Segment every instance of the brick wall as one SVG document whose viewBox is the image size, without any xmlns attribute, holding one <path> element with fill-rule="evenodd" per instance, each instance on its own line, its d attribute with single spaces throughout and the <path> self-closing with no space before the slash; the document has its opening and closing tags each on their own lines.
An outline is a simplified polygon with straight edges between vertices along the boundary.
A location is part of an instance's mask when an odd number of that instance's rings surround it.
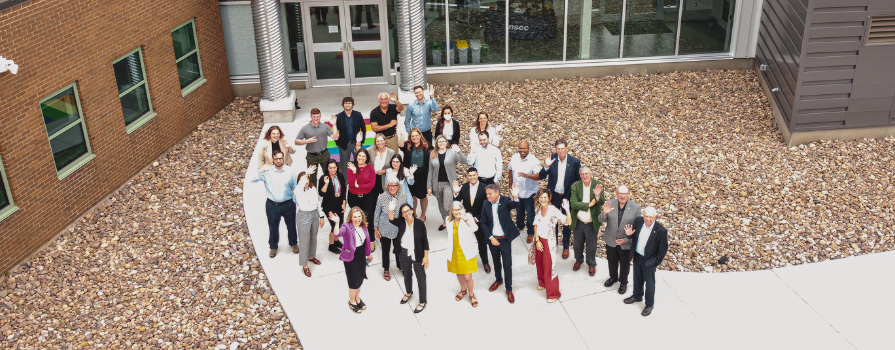
<svg viewBox="0 0 895 350">
<path fill-rule="evenodd" d="M 0 151 L 9 181 L 11 193 L 19 210 L 0 222 L 0 271 L 7 271 L 54 236 L 74 220 L 232 100 L 218 0 L 34 0 L 0 12 L 0 55 L 15 61 L 20 67 L 17 75 L 0 74 Z M 62 180 L 58 178 L 38 101 L 76 81 L 90 143 L 96 158 Z M 158 115 L 131 134 L 127 134 L 118 97 L 112 61 L 141 46 L 153 109 Z M 194 18 L 203 72 L 207 82 L 186 96 L 181 95 L 170 30 Z"/>
</svg>

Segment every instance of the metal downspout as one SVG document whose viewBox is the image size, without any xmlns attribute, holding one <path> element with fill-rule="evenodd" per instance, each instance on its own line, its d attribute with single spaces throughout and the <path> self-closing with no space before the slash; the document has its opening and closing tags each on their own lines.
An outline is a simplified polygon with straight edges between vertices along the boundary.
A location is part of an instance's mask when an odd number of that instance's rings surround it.
<svg viewBox="0 0 895 350">
<path fill-rule="evenodd" d="M 400 90 L 405 91 L 412 91 L 414 86 L 427 87 L 426 62 L 425 20 L 422 0 L 395 0 L 395 8 L 397 20 L 398 53 L 402 68 L 400 74 L 401 79 Z"/>
<path fill-rule="evenodd" d="M 288 78 L 285 63 L 285 55 L 283 51 L 283 39 L 280 27 L 279 0 L 251 0 L 251 7 L 260 79 L 263 99 L 272 101 L 287 98 L 289 94 Z"/>
</svg>

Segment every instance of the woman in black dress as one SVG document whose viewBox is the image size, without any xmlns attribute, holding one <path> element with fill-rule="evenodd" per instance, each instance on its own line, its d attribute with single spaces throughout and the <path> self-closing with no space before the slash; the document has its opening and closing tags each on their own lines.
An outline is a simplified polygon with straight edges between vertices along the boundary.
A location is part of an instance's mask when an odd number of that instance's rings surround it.
<svg viewBox="0 0 895 350">
<path fill-rule="evenodd" d="M 319 194 L 323 199 L 322 204 L 322 208 L 328 218 L 333 214 L 340 218 L 343 217 L 346 205 L 346 182 L 344 176 L 340 173 L 338 164 L 335 160 L 331 159 L 327 163 L 327 169 L 325 174 L 318 179 L 318 190 Z M 335 233 L 339 231 L 338 222 L 330 219 L 329 221 L 331 228 L 329 238 L 329 246 L 328 250 L 335 254 L 339 254 L 342 247 L 342 243 L 335 239 Z"/>
</svg>

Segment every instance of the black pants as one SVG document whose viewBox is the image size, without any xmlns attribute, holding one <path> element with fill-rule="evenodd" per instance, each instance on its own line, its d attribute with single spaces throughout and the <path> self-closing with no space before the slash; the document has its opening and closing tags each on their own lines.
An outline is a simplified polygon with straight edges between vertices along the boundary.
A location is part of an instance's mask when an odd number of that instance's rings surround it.
<svg viewBox="0 0 895 350">
<path fill-rule="evenodd" d="M 360 27 L 362 22 L 361 23 L 362 17 L 362 12 L 366 11 L 366 20 L 368 29 L 373 29 L 373 21 L 372 17 L 374 8 L 373 5 L 354 5 L 355 10 L 354 25 L 356 27 Z"/>
<path fill-rule="evenodd" d="M 364 213 L 368 223 L 372 222 L 376 203 L 377 197 L 371 193 L 362 195 L 356 195 L 349 192 L 347 196 L 347 203 L 349 207 L 360 207 Z M 370 235 L 371 243 L 376 241 L 375 235 Z M 351 220 L 351 218 L 347 218 L 346 221 Z"/>
<path fill-rule="evenodd" d="M 562 208 L 563 195 L 556 193 L 551 190 L 552 195 L 551 198 L 551 204 L 558 209 L 565 215 L 570 215 L 566 212 Z M 562 241 L 563 249 L 569 249 L 570 244 L 571 232 L 570 227 L 566 225 L 562 225 L 562 234 L 563 236 Z"/>
<path fill-rule="evenodd" d="M 287 229 L 288 242 L 290 246 L 297 245 L 296 214 L 296 208 L 295 204 L 291 199 L 279 204 L 269 199 L 268 199 L 265 206 L 269 228 L 269 249 L 277 249 L 279 241 L 279 225 L 281 218 L 285 221 Z"/>
<path fill-rule="evenodd" d="M 406 293 L 413 293 L 412 282 L 413 275 L 411 271 L 416 274 L 418 287 L 419 291 L 418 295 L 420 303 L 427 303 L 426 292 L 426 274 L 424 269 L 422 263 L 410 259 L 405 250 L 399 256 L 401 260 L 400 262 L 401 268 L 404 278 Z"/>
<path fill-rule="evenodd" d="M 380 248 L 382 251 L 382 266 L 384 271 L 388 271 L 390 266 L 390 260 L 389 253 L 393 240 L 384 236 L 380 237 Z M 400 269 L 400 261 L 398 252 L 401 248 L 396 246 L 393 252 L 395 259 L 396 264 Z"/>
<path fill-rule="evenodd" d="M 613 248 L 606 244 L 606 252 L 610 278 L 613 280 L 618 281 L 622 284 L 628 284 L 628 276 L 630 268 L 630 254 L 631 250 L 622 250 L 620 244 Z"/>
<path fill-rule="evenodd" d="M 624 284 L 628 284 L 628 273 L 631 269 L 631 251 L 622 249 L 620 245 L 616 245 L 615 247 L 610 247 L 607 243 L 606 248 L 606 260 L 609 264 L 609 277 L 614 281 L 618 281 Z"/>
<path fill-rule="evenodd" d="M 477 253 L 483 265 L 489 265 L 489 257 L 488 259 L 489 251 L 488 246 L 490 246 L 490 241 L 484 238 L 484 234 L 480 227 L 478 230 L 474 232 L 477 240 L 479 253 Z"/>
<path fill-rule="evenodd" d="M 512 257 L 510 241 L 506 239 L 498 239 L 499 246 L 495 246 L 489 242 L 488 245 L 489 246 L 494 264 L 494 270 L 497 282 L 505 282 L 505 287 L 506 291 L 512 291 Z"/>
<path fill-rule="evenodd" d="M 481 182 L 482 186 L 487 186 L 495 183 L 494 180 L 494 176 L 486 178 L 487 177 L 479 177 L 479 182 Z"/>
<path fill-rule="evenodd" d="M 644 264 L 645 258 L 634 251 L 633 263 L 634 269 L 633 278 L 634 276 L 634 290 L 632 296 L 636 299 L 640 299 L 645 296 L 645 306 L 650 307 L 654 305 L 655 283 L 655 276 L 656 268 L 647 268 Z M 644 290 L 644 283 L 645 285 L 645 293 Z"/>
</svg>

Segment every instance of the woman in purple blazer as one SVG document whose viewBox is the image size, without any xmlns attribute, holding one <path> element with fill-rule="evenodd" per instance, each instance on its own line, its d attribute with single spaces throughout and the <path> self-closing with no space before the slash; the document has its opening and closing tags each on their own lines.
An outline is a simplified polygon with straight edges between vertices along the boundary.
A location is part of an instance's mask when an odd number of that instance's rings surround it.
<svg viewBox="0 0 895 350">
<path fill-rule="evenodd" d="M 364 302 L 359 298 L 360 288 L 366 276 L 366 264 L 374 258 L 371 254 L 370 238 L 367 221 L 363 211 L 360 207 L 352 207 L 348 215 L 349 221 L 342 225 L 336 237 L 342 239 L 343 245 L 339 258 L 344 263 L 349 289 L 349 306 L 353 312 L 359 313 L 366 309 Z M 330 219 L 337 223 L 339 222 L 340 218 L 334 214 L 330 213 Z"/>
</svg>

